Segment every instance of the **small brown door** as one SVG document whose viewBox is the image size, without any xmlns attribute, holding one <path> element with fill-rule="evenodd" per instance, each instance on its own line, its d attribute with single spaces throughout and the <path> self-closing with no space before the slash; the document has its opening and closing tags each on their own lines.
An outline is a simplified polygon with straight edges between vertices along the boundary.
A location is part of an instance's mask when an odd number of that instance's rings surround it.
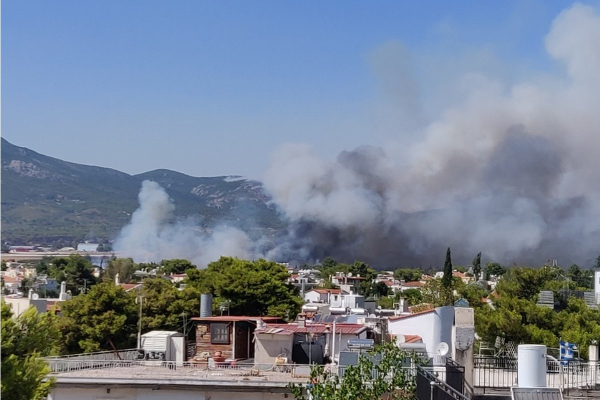
<svg viewBox="0 0 600 400">
<path fill-rule="evenodd" d="M 248 348 L 248 340 L 249 336 L 248 327 L 239 323 L 235 326 L 235 352 L 234 357 L 237 359 L 246 359 L 249 357 Z"/>
</svg>

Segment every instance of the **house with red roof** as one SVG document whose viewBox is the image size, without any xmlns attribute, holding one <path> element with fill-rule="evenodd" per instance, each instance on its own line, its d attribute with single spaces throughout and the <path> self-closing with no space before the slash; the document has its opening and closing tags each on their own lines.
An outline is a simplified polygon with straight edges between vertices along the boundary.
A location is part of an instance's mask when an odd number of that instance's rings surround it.
<svg viewBox="0 0 600 400">
<path fill-rule="evenodd" d="M 454 330 L 458 326 L 458 311 L 465 311 L 465 308 L 457 308 L 451 306 L 428 308 L 409 314 L 388 318 L 388 333 L 399 338 L 403 336 L 405 342 L 414 341 L 416 336 L 420 337 L 421 341 L 430 355 L 437 355 L 441 343 L 446 343 L 451 352 L 454 348 Z"/>
<path fill-rule="evenodd" d="M 348 294 L 348 293 L 339 289 L 315 288 L 305 293 L 304 300 L 309 303 L 328 303 L 337 302 L 339 297 L 344 294 Z"/>
<path fill-rule="evenodd" d="M 416 289 L 421 290 L 424 286 L 425 288 L 425 283 L 421 281 L 414 281 L 412 282 L 406 282 L 401 285 L 400 290 L 400 291 L 404 291 L 410 289 Z"/>
</svg>

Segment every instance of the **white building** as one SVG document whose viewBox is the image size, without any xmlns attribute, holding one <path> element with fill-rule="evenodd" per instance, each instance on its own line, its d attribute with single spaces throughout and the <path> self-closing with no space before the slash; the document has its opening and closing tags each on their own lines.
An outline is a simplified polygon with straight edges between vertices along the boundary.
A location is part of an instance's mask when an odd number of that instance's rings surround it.
<svg viewBox="0 0 600 400">
<path fill-rule="evenodd" d="M 97 252 L 99 245 L 100 244 L 94 243 L 90 243 L 87 242 L 83 243 L 79 243 L 77 246 L 77 251 L 88 252 Z"/>
<path fill-rule="evenodd" d="M 388 332 L 393 335 L 416 335 L 420 337 L 425 345 L 428 353 L 435 354 L 440 343 L 445 342 L 452 348 L 452 332 L 454 321 L 454 307 L 447 306 L 412 314 L 388 318 Z"/>
<path fill-rule="evenodd" d="M 311 303 L 327 303 L 331 304 L 332 301 L 337 302 L 339 301 L 339 297 L 342 295 L 342 291 L 339 289 L 331 289 L 317 288 L 309 291 L 305 293 L 304 298 L 305 301 Z"/>
</svg>

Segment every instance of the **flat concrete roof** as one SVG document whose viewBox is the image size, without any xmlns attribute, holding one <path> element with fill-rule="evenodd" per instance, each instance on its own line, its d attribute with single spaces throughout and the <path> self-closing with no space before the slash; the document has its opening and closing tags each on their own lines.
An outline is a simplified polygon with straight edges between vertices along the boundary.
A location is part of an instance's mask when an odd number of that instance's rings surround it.
<svg viewBox="0 0 600 400">
<path fill-rule="evenodd" d="M 249 366 L 242 369 L 230 368 L 222 368 L 208 369 L 205 365 L 178 367 L 172 369 L 161 366 L 150 366 L 134 365 L 130 366 L 96 369 L 83 369 L 75 371 L 53 373 L 49 375 L 55 378 L 57 386 L 78 386 L 87 387 L 91 385 L 100 386 L 154 387 L 158 386 L 166 388 L 171 387 L 196 389 L 200 387 L 212 390 L 224 390 L 228 391 L 237 390 L 243 391 L 245 390 L 287 393 L 287 385 L 292 382 L 303 383 L 309 379 L 305 376 L 296 377 L 290 372 L 277 371 L 272 368 L 268 370 L 260 370 L 266 366 L 253 367 Z"/>
</svg>

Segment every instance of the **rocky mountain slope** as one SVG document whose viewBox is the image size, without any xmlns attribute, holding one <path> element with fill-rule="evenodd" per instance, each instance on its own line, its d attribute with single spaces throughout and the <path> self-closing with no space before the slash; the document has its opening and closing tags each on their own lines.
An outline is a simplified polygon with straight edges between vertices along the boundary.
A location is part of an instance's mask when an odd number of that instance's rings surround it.
<svg viewBox="0 0 600 400">
<path fill-rule="evenodd" d="M 248 180 L 240 177 L 194 177 L 168 170 L 156 170 L 137 175 L 130 175 L 113 169 L 72 163 L 43 155 L 23 147 L 15 146 L 2 138 L 1 145 L 2 173 L 1 178 L 2 243 L 21 244 L 70 245 L 84 239 L 111 240 L 129 220 L 132 212 L 138 207 L 137 195 L 143 180 L 153 180 L 165 188 L 176 207 L 176 217 L 195 217 L 200 227 L 210 227 L 216 224 L 224 224 L 241 228 L 250 234 L 280 229 L 284 226 L 273 207 L 268 205 L 269 199 L 260 182 Z"/>
</svg>

